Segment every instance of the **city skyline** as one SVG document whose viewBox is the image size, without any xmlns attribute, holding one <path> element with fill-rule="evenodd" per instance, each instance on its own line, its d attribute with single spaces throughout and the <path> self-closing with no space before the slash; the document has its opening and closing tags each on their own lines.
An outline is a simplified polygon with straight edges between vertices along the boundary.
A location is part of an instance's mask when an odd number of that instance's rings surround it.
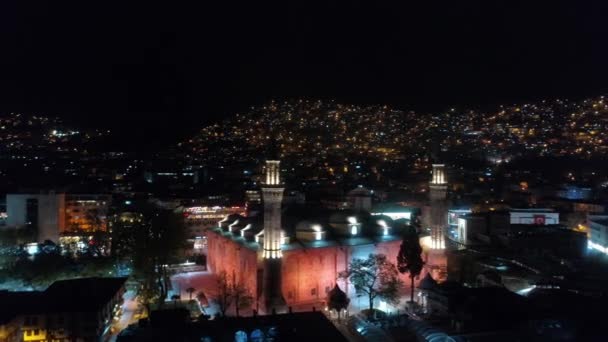
<svg viewBox="0 0 608 342">
<path fill-rule="evenodd" d="M 608 3 L 496 1 L 434 3 L 382 2 L 268 3 L 90 2 L 68 1 L 0 2 L 0 342 L 126 341 L 592 341 L 605 339 L 603 312 L 608 304 L 608 79 L 608 25 L 604 24 Z"/>
<path fill-rule="evenodd" d="M 351 4 L 344 6 L 334 3 L 319 7 L 290 4 L 279 6 L 196 6 L 147 3 L 145 7 L 107 2 L 102 7 L 74 2 L 43 3 L 31 8 L 3 3 L 1 32 L 6 36 L 6 53 L 0 57 L 0 66 L 4 72 L 0 84 L 0 111 L 59 115 L 87 125 L 114 129 L 123 144 L 143 146 L 161 141 L 173 142 L 194 133 L 195 129 L 274 99 L 294 98 L 327 99 L 356 104 L 386 104 L 400 109 L 433 112 L 451 106 L 482 106 L 539 100 L 544 98 L 597 96 L 606 92 L 604 62 L 608 53 L 602 38 L 607 34 L 605 25 L 600 24 L 603 4 L 554 4 L 550 7 L 534 4 L 512 3 L 506 5 L 477 2 L 439 6 L 413 5 Z"/>
</svg>

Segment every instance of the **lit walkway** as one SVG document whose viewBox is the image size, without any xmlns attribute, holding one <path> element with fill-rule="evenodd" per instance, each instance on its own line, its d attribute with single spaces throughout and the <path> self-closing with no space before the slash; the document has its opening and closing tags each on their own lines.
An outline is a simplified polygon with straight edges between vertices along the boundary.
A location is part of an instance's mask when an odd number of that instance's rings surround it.
<svg viewBox="0 0 608 342">
<path fill-rule="evenodd" d="M 119 333 L 126 328 L 131 324 L 136 323 L 136 319 L 135 314 L 139 306 L 135 292 L 131 290 L 125 292 L 123 296 L 124 302 L 122 306 L 122 314 L 120 318 L 117 322 L 112 325 L 112 333 L 109 341 L 115 341 Z"/>
<path fill-rule="evenodd" d="M 180 294 L 182 300 L 189 300 L 189 295 L 186 290 L 191 287 L 196 289 L 193 295 L 193 300 L 198 292 L 203 291 L 210 304 L 210 308 L 205 308 L 205 312 L 209 315 L 213 316 L 219 312 L 217 305 L 213 300 L 217 293 L 217 277 L 208 271 L 203 272 L 194 272 L 177 274 L 171 277 L 171 281 L 172 289 L 169 293 L 168 300 L 175 294 Z M 391 313 L 405 312 L 405 303 L 409 300 L 410 288 L 408 283 L 402 293 L 399 305 L 395 307 L 377 300 L 376 299 L 374 308 Z M 366 297 L 356 297 L 356 295 L 349 293 L 350 299 L 349 312 L 351 315 L 368 308 L 369 304 Z M 313 306 L 320 311 L 325 309 L 321 301 L 314 303 L 300 304 L 292 306 L 292 310 L 296 312 L 312 311 Z M 241 310 L 241 315 L 245 316 L 252 315 L 252 311 L 255 307 L 255 302 L 252 308 L 247 310 Z M 228 311 L 228 315 L 235 315 L 233 306 Z"/>
<path fill-rule="evenodd" d="M 196 289 L 191 298 L 195 299 L 197 294 L 202 291 L 205 295 L 209 302 L 210 307 L 203 309 L 207 314 L 212 316 L 217 314 L 219 311 L 217 306 L 212 300 L 217 294 L 217 277 L 208 271 L 204 271 L 202 272 L 197 272 L 181 273 L 171 276 L 171 282 L 172 290 L 169 291 L 168 298 L 170 299 L 172 295 L 179 294 L 182 300 L 187 300 L 190 298 L 190 294 L 186 290 L 191 287 Z"/>
</svg>

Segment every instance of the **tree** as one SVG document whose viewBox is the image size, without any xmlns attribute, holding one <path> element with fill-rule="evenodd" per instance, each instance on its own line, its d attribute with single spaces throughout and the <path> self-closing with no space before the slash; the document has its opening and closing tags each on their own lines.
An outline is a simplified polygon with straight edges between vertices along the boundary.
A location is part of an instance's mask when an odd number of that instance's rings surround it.
<svg viewBox="0 0 608 342">
<path fill-rule="evenodd" d="M 241 281 L 232 285 L 232 294 L 234 298 L 236 316 L 239 317 L 240 311 L 242 309 L 246 309 L 252 306 L 253 301 L 253 297 L 249 291 L 246 287 Z"/>
<path fill-rule="evenodd" d="M 223 271 L 218 274 L 217 285 L 217 294 L 214 298 L 218 305 L 221 315 L 225 316 L 228 309 L 232 304 L 233 299 L 232 290 L 226 273 L 227 272 Z"/>
<path fill-rule="evenodd" d="M 162 303 L 167 297 L 170 274 L 167 269 L 166 265 L 179 261 L 179 256 L 186 242 L 186 230 L 183 220 L 183 216 L 172 210 L 159 208 L 146 201 L 134 201 L 118 201 L 110 214 L 110 224 L 112 240 L 112 255 L 118 260 L 127 260 L 132 262 L 135 277 L 143 285 L 140 289 L 145 289 L 147 298 Z"/>
<path fill-rule="evenodd" d="M 422 228 L 422 223 L 419 215 L 416 215 L 412 217 L 409 224 L 411 229 L 416 233 L 419 234 Z"/>
<path fill-rule="evenodd" d="M 411 294 L 410 301 L 414 302 L 414 279 L 421 274 L 424 263 L 421 256 L 422 250 L 419 241 L 418 235 L 415 229 L 411 229 L 404 234 L 403 238 L 397 258 L 397 268 L 400 273 L 409 273 L 409 277 L 411 281 Z"/>
<path fill-rule="evenodd" d="M 0 231 L 0 247 L 11 247 L 33 242 L 37 240 L 37 235 L 36 228 L 29 226 L 25 226 L 27 227 L 17 228 L 4 227 Z"/>
<path fill-rule="evenodd" d="M 327 300 L 328 304 L 328 309 L 337 311 L 338 315 L 338 322 L 340 319 L 341 311 L 347 308 L 349 304 L 350 300 L 344 292 L 339 288 L 338 284 L 335 284 L 335 286 L 328 294 Z"/>
<path fill-rule="evenodd" d="M 73 270 L 77 267 L 72 258 L 62 255 L 59 247 L 51 241 L 47 240 L 42 243 L 38 244 L 39 252 L 32 257 L 26 253 L 22 254 L 12 265 L 11 270 L 11 276 L 21 279 L 30 286 L 40 288 L 45 288 L 55 281 L 75 277 Z"/>
<path fill-rule="evenodd" d="M 139 281 L 140 285 L 137 291 L 137 297 L 140 304 L 146 308 L 147 315 L 151 314 L 151 305 L 155 303 L 159 300 L 159 291 L 156 283 L 153 276 L 146 276 Z"/>
<path fill-rule="evenodd" d="M 171 296 L 171 300 L 175 301 L 174 302 L 174 308 L 178 307 L 177 306 L 177 301 L 181 299 L 180 295 L 176 294 L 175 294 Z"/>
<path fill-rule="evenodd" d="M 190 287 L 186 289 L 186 291 L 189 295 L 189 300 L 192 300 L 192 296 L 195 291 L 196 293 L 196 289 L 192 287 Z"/>
<path fill-rule="evenodd" d="M 250 293 L 249 289 L 242 282 L 230 281 L 227 276 L 226 272 L 220 272 L 217 281 L 217 294 L 214 298 L 219 307 L 220 312 L 224 317 L 230 307 L 234 304 L 235 306 L 235 311 L 237 318 L 240 314 L 240 310 L 250 308 L 253 302 L 253 297 Z"/>
<path fill-rule="evenodd" d="M 108 247 L 110 244 L 110 237 L 108 233 L 104 231 L 98 230 L 92 231 L 92 239 L 88 243 L 88 252 L 94 256 L 106 256 Z"/>
<path fill-rule="evenodd" d="M 349 279 L 354 286 L 357 294 L 363 294 L 367 296 L 369 300 L 369 306 L 370 312 L 373 311 L 374 301 L 377 298 L 383 299 L 392 304 L 398 304 L 399 292 L 403 286 L 403 282 L 399 279 L 397 270 L 394 264 L 390 263 L 385 255 L 381 254 L 371 254 L 365 259 L 355 259 L 350 262 L 348 269 L 340 273 L 340 277 L 344 279 Z"/>
<path fill-rule="evenodd" d="M 202 309 L 203 307 L 203 312 L 205 312 L 205 310 L 204 309 L 209 307 L 209 302 L 206 296 L 203 291 L 201 291 L 197 293 L 197 299 L 199 302 Z"/>
</svg>

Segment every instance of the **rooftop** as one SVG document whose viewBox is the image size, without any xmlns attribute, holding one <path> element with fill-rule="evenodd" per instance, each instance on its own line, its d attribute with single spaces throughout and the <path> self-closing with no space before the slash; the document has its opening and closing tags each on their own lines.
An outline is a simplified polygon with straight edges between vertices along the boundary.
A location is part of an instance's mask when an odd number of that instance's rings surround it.
<svg viewBox="0 0 608 342">
<path fill-rule="evenodd" d="M 513 212 L 523 212 L 538 213 L 555 212 L 555 210 L 550 208 L 512 208 L 508 211 Z"/>
<path fill-rule="evenodd" d="M 94 312 L 99 310 L 113 298 L 125 284 L 127 278 L 108 278 L 94 277 L 92 278 L 81 278 L 56 281 L 44 291 L 20 292 L 4 291 L 0 291 L 0 324 L 5 323 L 11 320 L 19 314 L 26 314 L 56 312 Z"/>
<path fill-rule="evenodd" d="M 133 326 L 119 334 L 118 341 L 169 341 L 174 340 L 201 341 L 205 340 L 214 341 L 235 341 L 237 336 L 250 337 L 243 340 L 255 340 L 260 337 L 264 340 L 264 336 L 276 341 L 347 341 L 344 337 L 321 312 L 308 312 L 249 317 L 227 317 L 207 321 L 191 322 L 182 319 L 183 313 L 175 311 L 176 319 L 167 318 L 173 313 L 169 311 L 162 315 L 163 320 L 153 320 L 148 326 Z"/>
<path fill-rule="evenodd" d="M 368 245 L 385 241 L 401 240 L 401 230 L 405 223 L 403 220 L 394 220 L 387 216 L 381 215 L 370 215 L 369 213 L 346 210 L 333 211 L 324 209 L 296 207 L 283 211 L 282 228 L 287 238 L 284 242 L 283 251 L 312 248 L 321 248 L 335 246 L 345 246 Z M 237 215 L 229 215 L 213 230 L 217 233 L 251 249 L 257 250 L 260 246 L 259 242 L 263 233 L 263 216 L 248 217 Z"/>
</svg>

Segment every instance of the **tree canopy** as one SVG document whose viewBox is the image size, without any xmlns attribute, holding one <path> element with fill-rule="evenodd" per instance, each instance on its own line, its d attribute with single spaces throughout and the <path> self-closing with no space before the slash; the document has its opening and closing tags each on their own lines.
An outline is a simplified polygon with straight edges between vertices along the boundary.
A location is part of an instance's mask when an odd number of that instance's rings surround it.
<svg viewBox="0 0 608 342">
<path fill-rule="evenodd" d="M 350 301 L 345 292 L 341 290 L 337 283 L 331 291 L 329 291 L 327 299 L 328 309 L 336 311 L 338 315 L 338 319 L 340 319 L 341 311 L 346 309 L 349 305 Z"/>
<path fill-rule="evenodd" d="M 162 302 L 166 299 L 168 292 L 169 276 L 166 265 L 180 261 L 179 256 L 185 246 L 187 238 L 186 228 L 183 221 L 183 216 L 173 210 L 160 208 L 144 200 L 137 201 L 119 201 L 117 205 L 112 208 L 110 218 L 110 224 L 112 240 L 112 255 L 118 260 L 126 260 L 132 263 L 135 277 L 140 281 L 140 300 L 147 306 L 158 300 Z"/>
<path fill-rule="evenodd" d="M 349 279 L 358 294 L 367 296 L 369 301 L 369 309 L 373 312 L 374 300 L 378 298 L 394 305 L 398 304 L 399 300 L 399 292 L 403 286 L 403 282 L 399 279 L 397 268 L 387 259 L 386 255 L 380 254 L 371 254 L 365 259 L 354 259 L 350 262 L 347 270 L 341 272 L 340 277 L 345 279 Z"/>
<path fill-rule="evenodd" d="M 411 281 L 411 296 L 410 301 L 413 301 L 414 293 L 414 279 L 421 274 L 424 264 L 421 256 L 422 250 L 420 244 L 418 235 L 415 229 L 411 229 L 404 234 L 397 258 L 397 269 L 401 274 L 408 273 Z"/>
</svg>

